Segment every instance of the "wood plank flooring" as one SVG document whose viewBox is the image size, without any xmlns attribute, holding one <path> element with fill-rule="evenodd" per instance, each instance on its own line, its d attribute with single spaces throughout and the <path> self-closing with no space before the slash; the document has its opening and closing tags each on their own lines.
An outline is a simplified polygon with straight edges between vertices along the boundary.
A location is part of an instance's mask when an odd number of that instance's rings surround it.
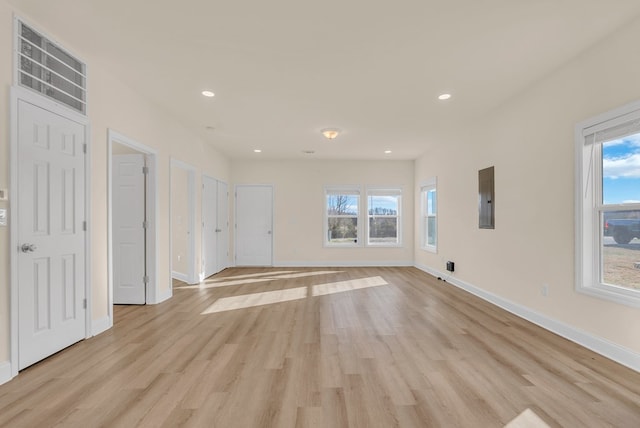
<svg viewBox="0 0 640 428">
<path fill-rule="evenodd" d="M 175 285 L 173 299 L 155 306 L 116 306 L 114 329 L 71 347 L 21 372 L 17 378 L 0 387 L 0 426 L 7 427 L 333 427 L 503 427 L 515 419 L 541 421 L 551 427 L 640 427 L 640 373 L 634 372 L 507 313 L 414 268 L 312 268 L 273 269 L 232 268 L 194 287 Z"/>
</svg>

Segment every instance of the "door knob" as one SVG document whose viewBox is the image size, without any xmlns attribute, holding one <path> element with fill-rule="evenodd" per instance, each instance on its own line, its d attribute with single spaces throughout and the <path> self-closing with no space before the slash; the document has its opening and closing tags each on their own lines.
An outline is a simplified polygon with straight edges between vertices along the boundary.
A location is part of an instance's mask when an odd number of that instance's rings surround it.
<svg viewBox="0 0 640 428">
<path fill-rule="evenodd" d="M 27 243 L 23 244 L 22 245 L 20 248 L 22 252 L 26 253 L 30 252 L 34 252 L 37 248 L 34 244 L 25 244 Z"/>
</svg>

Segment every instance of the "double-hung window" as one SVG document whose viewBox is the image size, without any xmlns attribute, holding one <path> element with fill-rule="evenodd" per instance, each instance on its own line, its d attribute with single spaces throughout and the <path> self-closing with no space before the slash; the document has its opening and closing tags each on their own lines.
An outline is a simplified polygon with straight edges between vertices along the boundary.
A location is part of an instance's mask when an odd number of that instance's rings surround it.
<svg viewBox="0 0 640 428">
<path fill-rule="evenodd" d="M 325 189 L 325 244 L 331 246 L 358 246 L 359 228 L 358 220 L 360 209 L 360 191 L 357 189 L 348 189 Z"/>
<path fill-rule="evenodd" d="M 423 184 L 421 188 L 421 222 L 422 248 L 428 251 L 437 252 L 437 196 L 436 179 L 432 178 Z"/>
<path fill-rule="evenodd" d="M 640 306 L 640 102 L 605 114 L 579 125 L 576 130 L 576 156 L 578 175 L 576 190 L 576 209 L 577 219 L 576 254 L 577 290 L 633 306 Z"/>
<path fill-rule="evenodd" d="M 369 189 L 367 192 L 368 230 L 367 245 L 376 246 L 396 246 L 400 245 L 400 225 L 401 189 Z"/>
</svg>

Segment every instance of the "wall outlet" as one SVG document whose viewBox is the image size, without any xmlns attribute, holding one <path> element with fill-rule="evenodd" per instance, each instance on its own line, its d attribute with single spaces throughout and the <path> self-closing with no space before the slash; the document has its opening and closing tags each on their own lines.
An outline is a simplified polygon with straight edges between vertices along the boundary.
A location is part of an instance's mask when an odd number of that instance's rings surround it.
<svg viewBox="0 0 640 428">
<path fill-rule="evenodd" d="M 453 261 L 447 261 L 446 266 L 447 271 L 452 272 L 454 272 L 455 266 Z"/>
<path fill-rule="evenodd" d="M 541 292 L 542 296 L 547 297 L 549 294 L 549 288 L 548 284 L 543 284 L 541 288 Z"/>
</svg>

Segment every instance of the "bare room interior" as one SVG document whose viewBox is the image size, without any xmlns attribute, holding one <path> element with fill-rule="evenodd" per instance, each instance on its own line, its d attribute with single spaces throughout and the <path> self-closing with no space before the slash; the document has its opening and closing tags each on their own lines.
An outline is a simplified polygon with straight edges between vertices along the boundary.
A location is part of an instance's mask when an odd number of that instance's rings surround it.
<svg viewBox="0 0 640 428">
<path fill-rule="evenodd" d="M 640 427 L 640 51 L 640 4 L 635 0 L 506 1 L 296 2 L 230 2 L 191 0 L 176 2 L 0 0 L 0 399 L 0 426 L 245 427 Z"/>
</svg>

